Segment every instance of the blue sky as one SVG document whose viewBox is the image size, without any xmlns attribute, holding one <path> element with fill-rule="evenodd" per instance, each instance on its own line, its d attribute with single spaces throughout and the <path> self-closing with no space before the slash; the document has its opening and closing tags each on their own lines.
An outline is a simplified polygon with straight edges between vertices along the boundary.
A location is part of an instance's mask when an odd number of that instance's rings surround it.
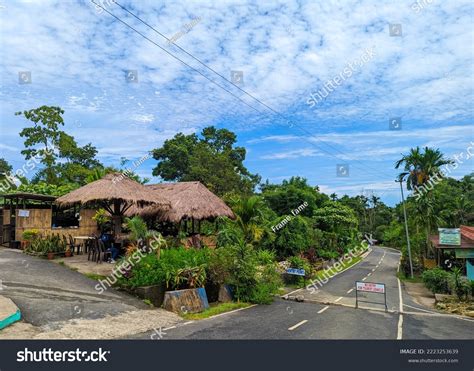
<svg viewBox="0 0 474 371">
<path fill-rule="evenodd" d="M 261 105 L 205 68 L 108 0 L 95 0 L 108 10 L 251 105 L 252 109 L 164 52 L 88 1 L 0 1 L 1 62 L 0 117 L 0 156 L 5 158 L 17 169 L 25 163 L 20 153 L 23 146 L 18 134 L 28 123 L 13 112 L 43 105 L 60 105 L 65 111 L 66 130 L 82 145 L 91 142 L 98 148 L 100 161 L 118 166 L 121 156 L 135 161 L 179 132 L 192 133 L 210 125 L 227 128 L 238 133 L 239 144 L 248 148 L 246 167 L 275 183 L 295 175 L 306 177 L 312 185 L 319 185 L 323 192 L 354 195 L 363 192 L 374 192 L 391 205 L 399 200 L 393 164 L 401 155 L 416 145 L 438 147 L 448 156 L 465 151 L 473 139 L 473 48 L 472 5 L 470 1 L 305 1 L 118 1 L 169 38 L 175 37 L 177 44 L 230 80 L 231 71 L 243 71 L 242 88 L 287 118 L 290 122 Z M 364 58 L 369 48 L 372 55 L 361 63 L 322 100 L 312 107 L 307 103 L 311 95 L 342 74 L 349 64 Z M 473 158 L 453 171 L 453 176 L 460 177 L 473 171 Z M 136 170 L 140 175 L 149 177 L 156 161 L 149 159 Z M 349 165 L 349 177 L 339 177 L 336 173 L 337 164 Z M 389 130 L 389 120 L 401 117 L 402 131 Z M 21 71 L 31 72 L 31 84 L 18 84 Z M 402 36 L 390 36 L 390 24 L 400 24 Z M 127 82 L 126 71 L 137 71 L 138 83 Z"/>
</svg>

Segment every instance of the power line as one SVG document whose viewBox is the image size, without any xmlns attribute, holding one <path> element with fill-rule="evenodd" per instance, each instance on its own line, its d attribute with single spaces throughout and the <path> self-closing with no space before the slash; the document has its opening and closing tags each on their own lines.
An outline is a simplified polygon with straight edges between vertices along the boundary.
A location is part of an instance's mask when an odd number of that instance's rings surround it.
<svg viewBox="0 0 474 371">
<path fill-rule="evenodd" d="M 242 88 L 202 61 L 174 42 L 171 43 L 177 47 L 177 48 L 196 61 L 206 68 L 214 73 L 227 82 L 231 84 L 235 87 L 240 91 L 268 109 L 274 113 L 279 116 L 292 125 L 298 127 L 302 131 L 309 135 L 319 142 L 346 156 L 346 154 L 337 148 L 314 137 L 313 134 L 304 128 L 287 119 L 285 115 L 278 111 L 274 109 L 270 106 Z M 119 3 L 115 1 L 114 3 L 129 14 L 151 29 L 156 33 L 165 39 L 169 42 L 172 42 L 169 38 L 154 27 L 130 11 Z M 365 167 L 368 166 L 357 160 L 351 159 L 349 160 L 360 163 Z M 371 168 L 379 175 L 380 173 L 379 169 Z"/>
<path fill-rule="evenodd" d="M 90 1 L 98 6 L 114 18 L 162 50 L 170 56 L 179 61 L 186 66 L 199 74 L 212 83 L 216 85 L 240 101 L 260 114 L 264 114 L 259 110 L 252 106 L 212 79 L 203 74 L 203 73 L 190 65 L 152 40 L 129 24 L 121 19 L 93 0 Z M 319 142 L 320 140 L 314 137 L 311 132 L 310 132 L 289 120 L 282 114 L 268 106 L 242 89 L 240 89 L 257 101 L 283 118 L 293 126 L 295 126 Z M 301 138 L 329 155 L 343 161 L 334 154 L 317 145 L 305 137 L 299 137 Z M 360 163 L 364 166 L 359 168 L 363 170 L 368 173 L 369 167 L 364 165 L 358 160 L 350 160 L 356 162 Z M 342 155 L 347 156 L 346 154 L 333 147 L 326 143 L 321 142 L 341 153 Z M 375 169 L 373 174 L 380 175 L 380 171 Z M 203 62 L 199 62 L 211 70 L 211 68 L 206 66 Z M 227 81 L 230 81 L 223 77 L 222 75 L 218 74 Z M 147 22 L 141 21 L 145 24 Z M 140 18 L 134 16 L 138 19 Z M 236 85 L 231 82 L 231 84 Z"/>
</svg>

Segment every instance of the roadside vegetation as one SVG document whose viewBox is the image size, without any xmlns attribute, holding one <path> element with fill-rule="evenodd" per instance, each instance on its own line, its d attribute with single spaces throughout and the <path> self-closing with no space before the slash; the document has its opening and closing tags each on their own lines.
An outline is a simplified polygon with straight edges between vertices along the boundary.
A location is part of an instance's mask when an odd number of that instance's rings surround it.
<svg viewBox="0 0 474 371">
<path fill-rule="evenodd" d="M 150 152 L 156 163 L 152 173 L 166 181 L 199 181 L 224 200 L 236 214 L 236 220 L 222 219 L 214 223 L 202 221 L 202 234 L 214 237 L 217 243 L 216 248 L 188 249 L 183 246 L 183 234 L 171 234 L 167 226 L 155 224 L 137 217 L 127 220 L 125 225 L 132 237 L 127 256 L 143 247 L 138 243 L 159 236 L 164 241 L 157 250 L 147 250 L 148 255 L 126 271 L 118 281 L 119 286 L 132 288 L 162 284 L 168 291 L 188 288 L 229 286 L 238 307 L 244 303 L 270 303 L 283 284 L 301 285 L 302 277 L 284 275 L 286 268 L 305 269 L 307 279 L 321 276 L 325 269 L 360 244 L 367 234 L 379 243 L 402 250 L 402 273 L 407 275 L 409 271 L 402 205 L 390 207 L 369 191 L 355 197 L 323 194 L 317 186 L 310 186 L 305 178 L 294 176 L 277 184 L 264 181 L 245 167 L 246 149 L 237 145 L 237 135 L 229 130 L 205 127 L 199 134 L 178 134 Z M 98 150 L 90 143 L 80 145 L 65 131 L 64 112 L 60 107 L 43 107 L 16 113 L 34 125 L 23 129 L 19 135 L 24 138 L 23 154 L 27 160 L 37 157 L 40 161 L 33 174 L 18 174 L 5 159 L 0 159 L 0 181 L 10 185 L 4 192 L 29 192 L 59 196 L 113 172 L 123 172 L 136 181 L 146 183 L 148 179 L 139 177 L 132 169 L 127 169 L 128 159 L 122 158 L 118 167 L 104 165 L 97 158 Z M 457 227 L 461 224 L 473 225 L 473 173 L 460 179 L 445 177 L 420 197 L 408 196 L 406 203 L 415 273 L 432 289 L 455 293 L 460 298 L 468 297 L 467 284 L 460 271 L 454 269 L 449 273 L 442 269 L 424 273 L 424 260 L 435 256 L 428 237 L 439 227 Z M 439 150 L 414 148 L 397 162 L 394 167 L 401 169 L 400 180 L 406 180 L 408 189 L 413 190 L 427 185 L 442 166 L 453 164 Z M 63 242 L 50 237 L 42 239 L 33 237 L 27 252 L 34 254 L 62 253 L 65 248 Z M 108 223 L 103 210 L 99 210 L 96 219 L 98 224 Z M 344 269 L 361 260 L 357 257 L 343 264 Z M 461 262 L 453 259 L 455 267 L 461 268 Z M 219 311 L 232 305 L 212 308 Z M 19 185 L 10 180 L 13 173 Z"/>
</svg>

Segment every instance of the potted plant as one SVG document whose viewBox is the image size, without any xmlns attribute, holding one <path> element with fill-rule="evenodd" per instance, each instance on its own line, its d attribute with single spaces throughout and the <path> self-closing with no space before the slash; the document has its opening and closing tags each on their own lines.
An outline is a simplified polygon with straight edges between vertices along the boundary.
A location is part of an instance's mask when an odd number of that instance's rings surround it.
<svg viewBox="0 0 474 371">
<path fill-rule="evenodd" d="M 21 248 L 23 250 L 27 249 L 31 242 L 39 237 L 40 233 L 40 231 L 36 229 L 32 229 L 30 230 L 25 230 L 22 235 Z"/>
</svg>

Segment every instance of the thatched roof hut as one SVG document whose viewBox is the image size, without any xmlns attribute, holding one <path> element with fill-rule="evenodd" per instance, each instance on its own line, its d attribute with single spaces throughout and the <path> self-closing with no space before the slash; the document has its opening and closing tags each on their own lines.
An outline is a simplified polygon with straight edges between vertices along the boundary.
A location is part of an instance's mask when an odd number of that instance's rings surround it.
<svg viewBox="0 0 474 371">
<path fill-rule="evenodd" d="M 60 206 L 71 206 L 75 204 L 89 205 L 92 204 L 99 204 L 110 213 L 113 217 L 119 217 L 124 215 L 128 209 L 134 206 L 140 207 L 144 207 L 148 205 L 154 205 L 157 209 L 164 210 L 170 207 L 169 201 L 165 200 L 161 195 L 149 192 L 148 188 L 120 173 L 112 173 L 106 175 L 101 179 L 88 184 L 65 195 L 56 199 L 56 203 Z M 119 228 L 117 224 L 115 223 L 116 228 Z"/>
<path fill-rule="evenodd" d="M 209 190 L 200 182 L 196 181 L 190 182 L 168 183 L 149 185 L 145 186 L 153 197 L 161 197 L 170 203 L 170 209 L 164 211 L 155 205 L 150 206 L 143 208 L 137 207 L 133 207 L 128 210 L 127 215 L 139 215 L 143 217 L 147 217 L 156 216 L 158 220 L 176 223 L 186 219 L 199 220 L 215 219 L 220 216 L 225 216 L 234 219 L 235 216 L 231 209 L 217 196 Z"/>
</svg>

